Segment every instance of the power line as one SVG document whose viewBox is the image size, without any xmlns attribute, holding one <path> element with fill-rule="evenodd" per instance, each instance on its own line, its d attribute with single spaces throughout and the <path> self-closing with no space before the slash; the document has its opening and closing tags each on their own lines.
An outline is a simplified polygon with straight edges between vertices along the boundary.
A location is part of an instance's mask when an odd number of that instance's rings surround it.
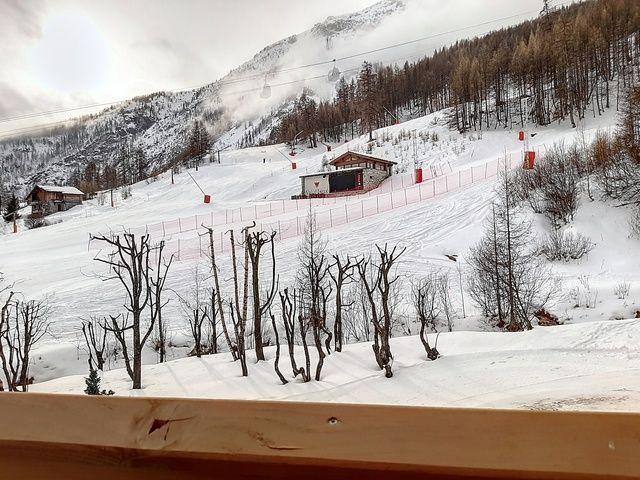
<svg viewBox="0 0 640 480">
<path fill-rule="evenodd" d="M 421 42 L 427 40 L 436 38 L 502 21 L 513 19 L 521 16 L 539 13 L 536 11 L 527 11 L 463 27 L 418 38 L 411 40 L 390 45 L 329 60 L 322 61 L 280 69 L 272 72 L 262 73 L 208 83 L 184 87 L 176 89 L 166 90 L 166 92 L 176 93 L 187 90 L 203 88 L 210 85 L 217 87 L 235 84 L 253 80 L 260 79 L 313 67 L 327 65 L 337 62 L 351 59 Z M 0 117 L 0 123 L 5 123 L 14 121 L 23 120 L 44 116 L 101 107 L 111 106 L 131 100 L 131 97 L 126 99 L 109 102 L 97 103 L 72 107 L 5 117 Z M 559 6 L 573 2 L 570 0 L 567 2 L 562 2 Z"/>
</svg>

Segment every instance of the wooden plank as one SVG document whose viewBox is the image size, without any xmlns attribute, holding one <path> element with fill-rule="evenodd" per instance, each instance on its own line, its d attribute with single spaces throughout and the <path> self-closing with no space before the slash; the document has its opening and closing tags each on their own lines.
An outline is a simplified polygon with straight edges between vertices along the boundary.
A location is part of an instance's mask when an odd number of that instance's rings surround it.
<svg viewBox="0 0 640 480">
<path fill-rule="evenodd" d="M 640 478 L 640 414 L 624 413 L 516 411 L 254 401 L 104 397 L 0 393 L 0 471 L 6 479 L 12 471 L 20 478 L 192 478 L 197 473 L 216 472 L 211 478 L 417 478 L 427 472 L 445 478 Z"/>
</svg>

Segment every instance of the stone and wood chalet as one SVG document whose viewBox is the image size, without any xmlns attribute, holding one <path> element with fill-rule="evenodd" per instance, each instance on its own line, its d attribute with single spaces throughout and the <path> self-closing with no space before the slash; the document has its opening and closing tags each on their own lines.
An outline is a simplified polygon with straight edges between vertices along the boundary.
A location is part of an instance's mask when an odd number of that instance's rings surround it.
<svg viewBox="0 0 640 480">
<path fill-rule="evenodd" d="M 349 195 L 363 193 L 378 187 L 382 182 L 392 174 L 392 169 L 396 162 L 386 160 L 361 153 L 351 152 L 346 152 L 329 163 L 336 170 L 301 175 L 301 194 L 293 197 L 294 199 L 305 198 L 317 198 Z"/>
<path fill-rule="evenodd" d="M 66 211 L 75 206 L 82 204 L 84 193 L 75 187 L 65 186 L 35 185 L 32 190 L 26 198 L 27 203 L 32 207 L 32 217 L 37 218 L 46 216 L 58 212 Z"/>
</svg>

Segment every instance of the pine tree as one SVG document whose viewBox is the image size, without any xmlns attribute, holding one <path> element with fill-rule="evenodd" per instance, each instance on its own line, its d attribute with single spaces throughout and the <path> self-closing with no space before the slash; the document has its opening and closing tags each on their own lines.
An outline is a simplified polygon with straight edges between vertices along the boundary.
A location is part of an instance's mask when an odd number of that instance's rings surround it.
<svg viewBox="0 0 640 480">
<path fill-rule="evenodd" d="M 93 369 L 90 364 L 90 372 L 89 377 L 85 377 L 86 388 L 84 391 L 85 394 L 90 395 L 99 395 L 110 396 L 116 393 L 112 390 L 107 391 L 105 390 L 100 390 L 100 384 L 101 380 L 97 370 Z"/>
<path fill-rule="evenodd" d="M 379 92 L 376 83 L 376 74 L 371 63 L 365 61 L 359 75 L 358 82 L 358 95 L 360 116 L 364 126 L 367 130 L 369 134 L 369 140 L 373 141 L 372 132 L 376 126 L 376 117 L 379 113 L 378 96 Z"/>
<path fill-rule="evenodd" d="M 90 395 L 101 395 L 100 388 L 100 378 L 96 369 L 90 368 L 90 372 L 89 377 L 85 377 L 86 389 L 84 390 L 85 394 Z"/>
<path fill-rule="evenodd" d="M 17 219 L 19 216 L 17 213 L 20 207 L 19 199 L 13 193 L 7 205 L 4 217 L 7 221 L 13 220 L 14 213 Z"/>
</svg>

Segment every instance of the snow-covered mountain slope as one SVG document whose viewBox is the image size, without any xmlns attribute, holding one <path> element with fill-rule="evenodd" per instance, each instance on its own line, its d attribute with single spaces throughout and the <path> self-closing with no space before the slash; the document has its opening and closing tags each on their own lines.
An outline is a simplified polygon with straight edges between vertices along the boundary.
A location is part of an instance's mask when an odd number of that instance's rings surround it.
<svg viewBox="0 0 640 480">
<path fill-rule="evenodd" d="M 457 40 L 461 31 L 470 36 L 482 34 L 499 27 L 515 23 L 538 12 L 538 0 L 523 0 L 521 8 L 530 12 L 501 19 L 497 12 L 513 13 L 513 4 L 507 0 L 480 0 L 470 5 L 464 0 L 451 0 L 444 9 L 439 0 L 382 0 L 356 13 L 328 18 L 307 30 L 269 45 L 221 79 L 203 87 L 176 92 L 160 92 L 132 99 L 80 120 L 60 125 L 60 118 L 52 117 L 58 124 L 43 133 L 30 133 L 26 136 L 12 139 L 0 132 L 0 158 L 3 163 L 5 184 L 25 190 L 33 183 L 65 183 L 75 171 L 81 171 L 90 160 L 102 165 L 116 162 L 121 147 L 127 145 L 142 149 L 155 167 L 165 165 L 184 145 L 194 119 L 201 118 L 216 141 L 216 148 L 235 147 L 249 131 L 254 139 L 264 138 L 276 123 L 280 114 L 290 108 L 293 99 L 305 90 L 317 99 L 331 98 L 335 93 L 335 84 L 327 79 L 331 59 L 344 58 L 337 64 L 347 81 L 356 74 L 364 60 L 386 64 L 401 64 L 406 60 L 415 60 Z M 272 86 L 271 95 L 267 100 L 260 95 L 265 82 Z M 424 40 L 387 50 L 383 48 L 416 38 Z"/>
<path fill-rule="evenodd" d="M 91 116 L 69 122 L 69 126 L 55 126 L 51 132 L 13 140 L 0 140 L 0 158 L 4 158 L 6 184 L 23 184 L 24 188 L 33 183 L 63 183 L 77 169 L 92 161 L 102 164 L 115 162 L 121 146 L 126 144 L 142 148 L 155 167 L 161 166 L 184 147 L 187 133 L 196 118 L 201 118 L 221 147 L 238 142 L 246 130 L 262 120 L 262 132 L 267 134 L 274 121 L 273 112 L 285 107 L 289 98 L 299 93 L 304 86 L 302 81 L 287 88 L 273 89 L 273 98 L 263 100 L 259 94 L 264 82 L 281 83 L 305 78 L 308 72 L 298 70 L 284 75 L 273 73 L 306 58 L 331 58 L 330 45 L 335 41 L 353 39 L 375 29 L 386 19 L 401 11 L 404 7 L 402 0 L 383 0 L 359 12 L 338 17 L 330 17 L 307 31 L 289 37 L 266 47 L 252 58 L 216 82 L 196 89 L 179 92 L 160 92 L 147 96 L 135 98 Z"/>
<path fill-rule="evenodd" d="M 81 317 L 114 314 L 122 309 L 123 293 L 113 284 L 108 289 L 98 275 L 103 269 L 93 258 L 100 253 L 95 245 L 89 245 L 89 235 L 214 212 L 284 199 L 299 191 L 299 173 L 320 171 L 324 159 L 347 150 L 366 150 L 367 135 L 342 145 L 333 145 L 331 154 L 321 149 L 306 149 L 294 157 L 299 169 L 292 170 L 283 146 L 224 151 L 221 164 L 210 164 L 176 175 L 173 186 L 169 174 L 160 175 L 156 182 L 142 182 L 131 187 L 131 197 L 123 200 L 117 192 L 115 209 L 97 199 L 49 218 L 61 222 L 44 228 L 0 236 L 1 271 L 14 282 L 26 298 L 49 297 L 53 312 L 52 334 L 35 351 L 32 375 L 40 382 L 72 374 L 86 373 L 86 360 L 78 327 Z M 408 247 L 400 262 L 403 275 L 405 333 L 415 332 L 408 302 L 411 277 L 435 268 L 451 269 L 452 278 L 457 278 L 455 267 L 444 255 L 459 254 L 463 266 L 468 249 L 478 241 L 493 197 L 495 181 L 487 180 L 448 194 L 367 217 L 324 232 L 330 251 L 356 255 L 369 252 L 377 241 Z M 640 303 L 640 276 L 628 253 L 639 250 L 638 240 L 626 236 L 627 211 L 602 202 L 584 199 L 571 228 L 590 237 L 597 244 L 589 256 L 578 263 L 554 263 L 553 271 L 564 278 L 564 287 L 552 309 L 566 324 L 575 324 L 576 335 L 582 335 L 579 323 L 632 318 Z M 418 163 L 447 172 L 481 164 L 507 154 L 520 159 L 522 146 L 515 131 L 495 131 L 463 135 L 447 130 L 444 111 L 375 132 L 373 154 L 399 162 L 399 169 L 411 171 L 414 159 L 414 144 Z M 168 283 L 173 293 L 186 294 L 192 288 L 196 267 L 201 274 L 208 268 L 204 259 L 184 259 L 173 264 Z M 173 358 L 183 357 L 187 350 L 185 319 L 174 296 L 163 314 L 170 325 Z M 276 243 L 276 255 L 281 286 L 293 282 L 297 266 L 295 261 L 299 238 L 290 238 Z M 557 141 L 574 142 L 580 134 L 564 124 L 537 129 L 530 146 L 540 153 Z M 456 310 L 455 331 L 486 329 L 467 298 L 465 319 L 462 315 L 461 302 L 454 282 L 451 291 Z M 614 111 L 605 116 L 587 120 L 581 128 L 587 141 L 598 130 L 615 126 Z M 621 281 L 630 282 L 630 293 L 625 299 L 618 299 L 613 288 Z M 229 279 L 230 263 L 228 255 L 220 255 L 222 278 Z M 213 196 L 213 204 L 202 204 L 202 194 L 193 181 Z M 194 231 L 168 237 L 172 241 L 198 238 Z M 145 363 L 154 364 L 156 353 L 146 350 Z M 247 223 L 237 222 L 217 228 L 219 232 Z M 168 387 L 167 394 L 182 394 L 178 385 Z M 412 363 L 412 354 L 405 358 L 400 352 L 396 361 Z M 596 300 L 587 306 L 580 299 L 588 294 Z M 45 387 L 64 391 L 64 382 Z M 543 230 L 543 220 L 533 215 L 537 228 Z M 415 130 L 418 137 L 415 142 L 407 132 Z M 271 217 L 276 222 L 292 214 Z M 122 387 L 113 373 L 116 391 Z M 318 206 L 315 210 L 320 215 L 327 207 Z M 590 290 L 585 292 L 584 276 Z M 496 355 L 487 362 L 498 361 Z"/>
</svg>

